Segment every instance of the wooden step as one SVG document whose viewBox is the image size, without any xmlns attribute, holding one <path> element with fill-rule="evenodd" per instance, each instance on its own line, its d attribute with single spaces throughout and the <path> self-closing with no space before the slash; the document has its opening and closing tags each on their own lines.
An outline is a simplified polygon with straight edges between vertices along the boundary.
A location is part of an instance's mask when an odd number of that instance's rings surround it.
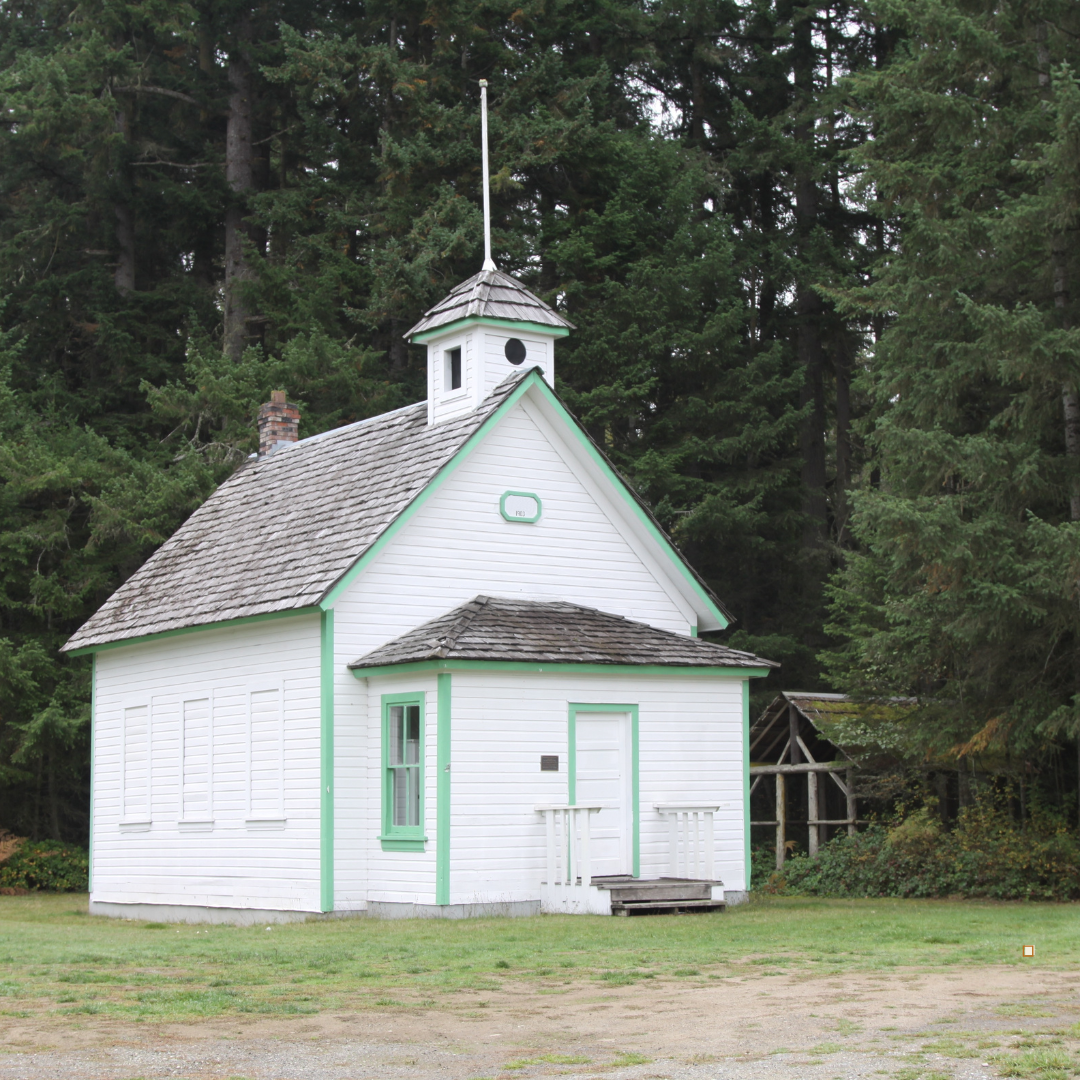
<svg viewBox="0 0 1080 1080">
<path fill-rule="evenodd" d="M 713 883 L 699 880 L 669 878 L 653 879 L 635 879 L 628 877 L 593 877 L 592 885 L 610 892 L 612 903 L 625 902 L 711 900 Z"/>
<path fill-rule="evenodd" d="M 622 916 L 705 913 L 711 911 L 724 911 L 726 904 L 722 901 L 714 901 L 710 899 L 694 899 L 688 900 L 670 899 L 666 900 L 658 899 L 634 902 L 617 901 L 612 899 L 612 915 Z"/>
</svg>

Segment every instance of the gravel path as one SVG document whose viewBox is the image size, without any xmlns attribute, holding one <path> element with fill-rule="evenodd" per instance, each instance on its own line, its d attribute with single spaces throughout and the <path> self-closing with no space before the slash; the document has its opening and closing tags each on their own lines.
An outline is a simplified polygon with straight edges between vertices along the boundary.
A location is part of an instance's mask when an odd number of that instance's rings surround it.
<svg viewBox="0 0 1080 1080">
<path fill-rule="evenodd" d="M 0 1034 L 0 1080 L 434 1080 L 558 1076 L 574 1080 L 818 1080 L 894 1077 L 898 1080 L 987 1080 L 1002 1073 L 993 1056 L 1009 1051 L 1023 1030 L 1028 1046 L 1040 1045 L 1075 1023 L 1080 1012 L 1080 974 L 1011 967 L 967 971 L 862 973 L 838 979 L 759 975 L 710 982 L 641 984 L 597 992 L 596 986 L 575 985 L 559 997 L 522 987 L 432 1009 L 381 1009 L 287 1020 L 226 1018 L 183 1026 L 88 1019 L 80 1027 L 51 1018 L 2 1018 Z M 1080 1049 L 1080 1035 L 1048 1043 L 1068 1054 Z"/>
</svg>

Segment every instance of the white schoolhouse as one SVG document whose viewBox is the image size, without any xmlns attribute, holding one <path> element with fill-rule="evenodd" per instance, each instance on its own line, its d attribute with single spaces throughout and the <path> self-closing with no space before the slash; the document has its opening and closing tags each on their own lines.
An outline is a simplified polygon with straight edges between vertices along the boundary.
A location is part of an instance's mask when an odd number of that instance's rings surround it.
<svg viewBox="0 0 1080 1080">
<path fill-rule="evenodd" d="M 93 653 L 92 912 L 191 921 L 282 920 L 316 913 L 406 915 L 708 909 L 746 896 L 748 864 L 748 679 L 766 675 L 771 663 L 696 637 L 727 626 L 728 615 L 553 391 L 554 345 L 571 325 L 513 278 L 488 268 L 458 287 L 409 333 L 428 351 L 428 398 L 423 402 L 297 442 L 299 411 L 278 392 L 260 412 L 260 448 L 64 646 L 71 653 Z"/>
</svg>

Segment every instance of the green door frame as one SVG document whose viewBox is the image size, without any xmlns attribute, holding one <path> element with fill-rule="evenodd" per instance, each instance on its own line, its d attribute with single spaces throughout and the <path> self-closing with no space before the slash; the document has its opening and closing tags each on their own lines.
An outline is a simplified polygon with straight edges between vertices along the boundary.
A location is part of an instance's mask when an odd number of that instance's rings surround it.
<svg viewBox="0 0 1080 1080">
<path fill-rule="evenodd" d="M 631 800 L 632 822 L 632 875 L 636 878 L 640 876 L 640 811 L 639 772 L 639 706 L 635 704 L 572 703 L 568 704 L 568 800 L 571 805 L 575 804 L 577 771 L 576 752 L 576 719 L 578 713 L 618 713 L 629 714 L 631 721 Z"/>
</svg>

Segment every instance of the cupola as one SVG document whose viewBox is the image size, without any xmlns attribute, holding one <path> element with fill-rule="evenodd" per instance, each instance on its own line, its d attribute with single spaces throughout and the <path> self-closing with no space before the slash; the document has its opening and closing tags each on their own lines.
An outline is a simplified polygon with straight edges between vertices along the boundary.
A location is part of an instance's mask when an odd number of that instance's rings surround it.
<svg viewBox="0 0 1080 1080">
<path fill-rule="evenodd" d="M 410 342 L 427 345 L 428 424 L 435 424 L 475 410 L 493 388 L 514 371 L 538 367 L 548 384 L 554 386 L 554 341 L 573 330 L 573 325 L 512 277 L 497 270 L 491 256 L 489 170 L 487 126 L 487 81 L 480 80 L 485 259 L 482 270 L 453 289 L 446 298 L 427 311 L 421 320 L 404 335 Z"/>
<path fill-rule="evenodd" d="M 574 326 L 512 277 L 494 269 L 485 269 L 454 288 L 448 296 L 432 308 L 405 336 L 412 342 L 427 345 L 428 422 L 436 423 L 474 410 L 493 388 L 515 370 L 539 367 L 547 383 L 554 385 L 554 340 L 567 335 Z"/>
</svg>

